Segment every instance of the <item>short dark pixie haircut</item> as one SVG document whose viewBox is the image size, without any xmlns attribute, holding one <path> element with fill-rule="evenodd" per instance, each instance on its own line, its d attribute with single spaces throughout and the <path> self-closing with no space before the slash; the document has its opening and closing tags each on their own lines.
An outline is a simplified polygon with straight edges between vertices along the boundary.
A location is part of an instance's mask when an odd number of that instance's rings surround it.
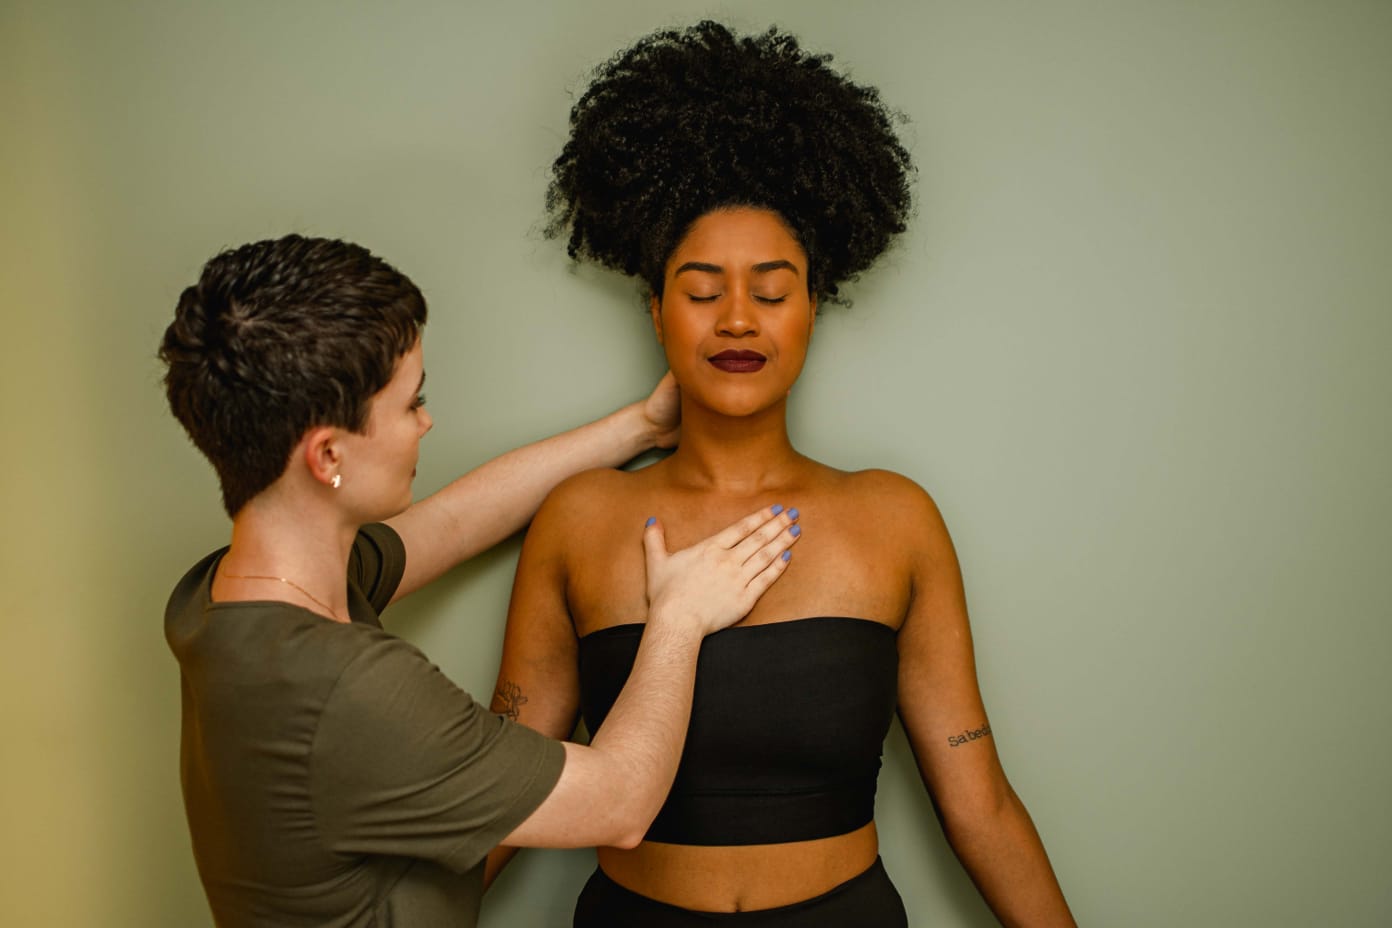
<svg viewBox="0 0 1392 928">
<path fill-rule="evenodd" d="M 226 512 L 233 516 L 284 473 L 293 449 L 309 428 L 336 425 L 360 433 L 366 427 L 371 398 L 389 383 L 399 359 L 414 346 L 428 315 L 423 295 L 408 278 L 360 246 L 341 241 L 291 235 L 229 249 L 206 262 L 198 283 L 183 290 L 158 354 L 168 367 L 164 380 L 171 411 L 218 473 Z"/>
<path fill-rule="evenodd" d="M 718 208 L 747 206 L 771 209 L 783 218 L 809 257 L 809 293 L 835 302 L 838 286 L 869 267 L 904 228 L 912 209 L 912 163 L 893 126 L 903 118 L 883 105 L 875 88 L 858 85 L 830 67 L 830 56 L 805 53 L 795 37 L 771 28 L 760 36 L 738 37 L 722 24 L 706 21 L 686 29 L 654 33 L 597 68 L 589 87 L 570 112 L 570 138 L 555 163 L 547 198 L 551 237 L 569 232 L 568 253 L 643 279 L 654 295 L 661 297 L 666 261 L 697 219 Z"/>
</svg>

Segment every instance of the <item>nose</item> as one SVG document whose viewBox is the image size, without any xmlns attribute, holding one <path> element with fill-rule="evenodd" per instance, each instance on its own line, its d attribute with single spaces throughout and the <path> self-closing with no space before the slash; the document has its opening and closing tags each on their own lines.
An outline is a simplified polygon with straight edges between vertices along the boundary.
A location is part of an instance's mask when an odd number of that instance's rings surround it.
<svg viewBox="0 0 1392 928">
<path fill-rule="evenodd" d="M 748 293 L 736 289 L 722 303 L 721 312 L 716 321 L 717 334 L 739 338 L 757 334 L 757 316 Z"/>
<path fill-rule="evenodd" d="M 425 407 L 421 406 L 418 411 L 420 415 L 420 436 L 422 437 L 433 428 L 433 418 Z"/>
</svg>

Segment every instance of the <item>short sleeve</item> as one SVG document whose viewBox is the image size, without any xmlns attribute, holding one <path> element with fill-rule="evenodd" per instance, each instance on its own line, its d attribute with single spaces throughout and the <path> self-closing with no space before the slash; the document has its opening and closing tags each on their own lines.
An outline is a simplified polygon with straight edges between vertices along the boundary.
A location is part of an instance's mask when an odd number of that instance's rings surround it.
<svg viewBox="0 0 1392 928">
<path fill-rule="evenodd" d="M 329 851 L 348 854 L 384 854 L 433 860 L 461 874 L 475 865 L 535 809 L 553 789 L 565 760 L 562 744 L 491 713 L 446 678 L 422 653 L 407 643 L 381 632 L 380 637 L 346 668 L 324 708 L 313 747 L 310 770 L 310 793 L 317 826 Z"/>
<path fill-rule="evenodd" d="M 348 572 L 349 582 L 357 587 L 369 601 L 379 615 L 390 602 L 403 576 L 405 564 L 405 547 L 399 535 L 389 526 L 379 523 L 362 526 L 357 535 L 349 557 Z"/>
</svg>

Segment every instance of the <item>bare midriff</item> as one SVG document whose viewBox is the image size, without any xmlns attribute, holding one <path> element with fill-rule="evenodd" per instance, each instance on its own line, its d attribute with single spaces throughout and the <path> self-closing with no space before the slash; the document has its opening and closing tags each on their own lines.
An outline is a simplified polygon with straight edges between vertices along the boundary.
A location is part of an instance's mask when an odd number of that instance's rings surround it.
<svg viewBox="0 0 1392 928">
<path fill-rule="evenodd" d="M 725 846 L 693 846 L 647 841 L 632 849 L 600 848 L 597 853 L 600 867 L 616 883 L 640 895 L 690 910 L 723 913 L 773 908 L 793 904 L 822 894 L 871 868 L 879 852 L 875 826 L 872 822 L 855 831 L 823 839 L 777 844 Z"/>
</svg>

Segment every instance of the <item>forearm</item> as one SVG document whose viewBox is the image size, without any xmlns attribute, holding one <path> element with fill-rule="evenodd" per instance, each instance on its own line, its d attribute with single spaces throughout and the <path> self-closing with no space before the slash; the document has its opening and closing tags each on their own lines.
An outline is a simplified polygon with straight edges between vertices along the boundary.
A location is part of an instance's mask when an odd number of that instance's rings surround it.
<svg viewBox="0 0 1392 928">
<path fill-rule="evenodd" d="M 449 542 L 454 548 L 455 561 L 474 555 L 521 529 L 531 519 L 548 493 L 564 479 L 585 470 L 622 464 L 653 445 L 654 432 L 643 416 L 640 404 L 632 404 L 594 422 L 500 455 L 453 482 L 434 495 L 450 526 Z"/>
<path fill-rule="evenodd" d="M 659 433 L 643 412 L 643 403 L 634 403 L 591 423 L 506 453 L 472 470 L 388 522 L 401 536 L 407 549 L 407 570 L 395 598 L 406 595 L 468 558 L 478 554 L 520 530 L 531 519 L 548 493 L 563 480 L 585 470 L 622 464 L 654 445 Z"/>
<path fill-rule="evenodd" d="M 598 732 L 591 734 L 591 749 L 603 757 L 612 789 L 610 799 L 632 831 L 628 845 L 640 841 L 668 795 L 677 770 L 688 727 L 693 696 L 696 662 L 701 640 L 700 633 L 691 628 L 672 627 L 678 623 L 659 625 L 648 623 L 629 678 Z"/>
<path fill-rule="evenodd" d="M 674 778 L 688 726 L 701 633 L 693 624 L 648 622 L 629 678 L 599 731 L 593 733 L 590 746 L 566 743 L 566 766 L 555 789 L 538 810 L 504 841 L 506 845 L 566 847 L 611 846 L 633 847 L 640 842 L 665 799 Z M 507 860 L 499 855 L 489 866 L 495 873 Z"/>
<path fill-rule="evenodd" d="M 1001 801 L 988 809 L 950 813 L 944 810 L 944 826 L 950 844 L 996 917 L 1007 928 L 1019 926 L 1076 926 L 1040 838 L 1025 807 L 1013 790 L 1007 785 Z"/>
</svg>

